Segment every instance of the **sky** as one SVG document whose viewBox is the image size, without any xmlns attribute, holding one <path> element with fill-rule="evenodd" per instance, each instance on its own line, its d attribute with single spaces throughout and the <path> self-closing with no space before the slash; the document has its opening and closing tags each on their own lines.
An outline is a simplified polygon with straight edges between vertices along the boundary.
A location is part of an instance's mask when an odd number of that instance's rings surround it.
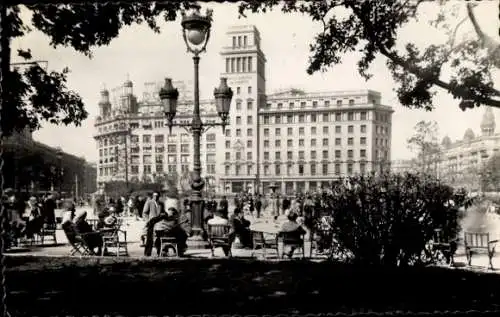
<svg viewBox="0 0 500 317">
<path fill-rule="evenodd" d="M 440 89 L 435 99 L 436 109 L 431 112 L 406 109 L 399 104 L 393 88 L 394 84 L 383 58 L 379 55 L 369 70 L 374 76 L 366 82 L 358 73 L 356 65 L 359 55 L 351 54 L 344 57 L 341 64 L 333 66 L 326 72 L 307 75 L 306 70 L 310 54 L 309 46 L 322 28 L 321 24 L 302 14 L 284 14 L 277 10 L 262 14 L 248 14 L 246 18 L 238 19 L 237 4 L 202 3 L 203 13 L 207 7 L 213 9 L 213 19 L 212 30 L 206 53 L 202 54 L 200 65 L 200 98 L 210 98 L 214 87 L 218 86 L 221 71 L 225 66 L 219 54 L 220 48 L 227 45 L 225 33 L 230 25 L 254 24 L 260 31 L 262 49 L 267 58 L 266 71 L 267 93 L 293 87 L 312 92 L 321 91 L 372 89 L 382 93 L 382 103 L 393 107 L 392 160 L 412 158 L 414 154 L 408 149 L 406 141 L 412 135 L 415 124 L 422 120 L 433 120 L 438 123 L 441 137 L 447 135 L 453 140 L 462 139 L 466 129 L 471 127 L 477 135 L 484 108 L 463 111 L 458 108 L 458 101 Z M 166 77 L 188 81 L 193 79 L 193 68 L 191 55 L 187 53 L 182 37 L 180 19 L 174 22 L 160 22 L 161 34 L 155 33 L 143 25 L 124 27 L 109 46 L 94 48 L 92 60 L 70 48 L 60 47 L 54 49 L 49 44 L 49 38 L 37 30 L 12 42 L 12 52 L 20 48 L 31 48 L 35 60 L 48 60 L 48 70 L 60 71 L 69 66 L 68 87 L 82 97 L 89 115 L 80 127 L 68 126 L 57 126 L 47 123 L 32 135 L 35 139 L 51 146 L 60 146 L 67 152 L 93 161 L 97 160 L 96 144 L 93 138 L 95 117 L 98 113 L 99 92 L 104 87 L 111 88 L 119 86 L 129 77 L 134 84 L 134 94 L 141 96 L 145 82 L 162 81 Z M 422 18 L 399 31 L 397 45 L 401 46 L 410 41 L 421 47 L 435 42 L 440 43 L 445 39 L 444 35 L 429 27 L 427 17 L 431 17 L 438 12 L 438 5 L 434 3 L 425 3 L 420 12 Z M 476 15 L 484 32 L 499 41 L 499 7 L 497 1 L 481 1 L 475 9 Z M 471 23 L 467 21 L 459 28 L 458 36 L 474 36 Z M 31 16 L 29 10 L 23 9 L 21 17 L 26 24 L 30 25 Z M 456 1 L 459 8 L 459 19 L 465 16 L 465 1 Z M 495 110 L 496 119 L 500 122 L 500 110 Z M 500 77 L 495 73 L 496 83 Z M 13 63 L 19 60 L 13 56 Z"/>
</svg>

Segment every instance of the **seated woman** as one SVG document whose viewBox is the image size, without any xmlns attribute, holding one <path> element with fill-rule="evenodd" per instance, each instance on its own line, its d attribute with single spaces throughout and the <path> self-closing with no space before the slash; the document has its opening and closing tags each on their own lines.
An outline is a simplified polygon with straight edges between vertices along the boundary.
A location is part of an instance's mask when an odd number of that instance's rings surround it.
<svg viewBox="0 0 500 317">
<path fill-rule="evenodd" d="M 179 220 L 180 217 L 176 208 L 171 207 L 165 212 L 162 211 L 158 217 L 157 216 L 157 221 L 154 225 L 153 229 L 155 233 L 156 240 L 155 241 L 155 247 L 157 250 L 157 254 L 160 255 L 161 251 L 161 244 L 160 237 L 175 237 L 178 248 L 178 255 L 181 256 L 183 255 L 187 248 L 187 244 L 188 232 L 186 232 L 185 225 L 181 224 Z"/>
<path fill-rule="evenodd" d="M 288 221 L 282 224 L 282 228 L 281 226 L 280 232 L 287 233 L 291 233 L 298 236 L 299 237 L 305 234 L 306 234 L 306 232 L 302 226 L 298 223 L 297 222 L 298 214 L 292 211 L 288 214 Z M 295 250 L 295 247 L 292 246 L 287 254 L 290 259 L 292 257 Z"/>
<path fill-rule="evenodd" d="M 75 228 L 77 233 L 83 234 L 83 238 L 90 249 L 93 251 L 97 248 L 97 254 L 101 254 L 103 241 L 100 233 L 92 230 L 92 228 L 88 222 L 86 221 L 87 213 L 86 211 L 80 211 L 75 217 L 74 222 Z"/>
<path fill-rule="evenodd" d="M 107 209 L 106 209 L 98 215 L 98 222 L 96 227 L 98 230 L 103 229 L 111 229 L 115 228 L 116 225 L 118 220 L 116 216 L 116 213 L 114 207 L 113 208 L 112 206 Z"/>
<path fill-rule="evenodd" d="M 34 234 L 39 233 L 43 226 L 43 221 L 41 209 L 39 205 L 36 197 L 33 196 L 29 198 L 27 208 L 25 212 L 27 214 L 27 218 L 25 232 L 26 238 L 32 239 Z"/>
<path fill-rule="evenodd" d="M 229 222 L 232 228 L 233 234 L 239 238 L 240 242 L 244 248 L 252 248 L 253 246 L 252 234 L 249 228 L 251 223 L 245 219 L 243 213 L 239 207 L 235 208 L 232 216 L 230 217 Z"/>
</svg>

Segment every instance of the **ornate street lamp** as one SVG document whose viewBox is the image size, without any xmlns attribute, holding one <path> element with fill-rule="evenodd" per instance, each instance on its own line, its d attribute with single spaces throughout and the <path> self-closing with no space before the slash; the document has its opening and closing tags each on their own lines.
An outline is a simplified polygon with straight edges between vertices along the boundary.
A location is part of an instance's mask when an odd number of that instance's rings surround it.
<svg viewBox="0 0 500 317">
<path fill-rule="evenodd" d="M 57 174 L 59 183 L 59 187 L 58 192 L 59 190 L 59 195 L 61 198 L 62 190 L 63 174 L 62 165 L 62 161 L 63 153 L 61 148 L 57 148 L 56 156 L 58 161 L 58 169 Z"/>
<path fill-rule="evenodd" d="M 198 240 L 202 239 L 203 227 L 203 204 L 202 193 L 205 182 L 201 176 L 200 146 L 201 134 L 211 127 L 216 126 L 222 126 L 223 132 L 228 124 L 228 119 L 231 101 L 233 94 L 232 89 L 228 87 L 226 78 L 221 78 L 220 86 L 214 90 L 214 94 L 217 112 L 221 119 L 220 123 L 203 123 L 200 116 L 199 93 L 199 54 L 205 51 L 210 35 L 210 30 L 212 18 L 212 10 L 208 10 L 205 16 L 200 14 L 199 9 L 195 9 L 191 14 L 182 13 L 182 19 L 183 37 L 187 47 L 187 51 L 193 53 L 194 69 L 194 100 L 193 117 L 191 123 L 182 123 L 174 122 L 177 110 L 177 102 L 179 94 L 177 89 L 173 87 L 171 78 L 166 78 L 164 87 L 159 92 L 170 133 L 173 126 L 183 127 L 189 130 L 193 135 L 194 148 L 193 159 L 193 176 L 191 180 L 192 193 L 191 198 L 192 208 L 191 219 L 193 230 L 195 234 L 194 240 Z"/>
</svg>

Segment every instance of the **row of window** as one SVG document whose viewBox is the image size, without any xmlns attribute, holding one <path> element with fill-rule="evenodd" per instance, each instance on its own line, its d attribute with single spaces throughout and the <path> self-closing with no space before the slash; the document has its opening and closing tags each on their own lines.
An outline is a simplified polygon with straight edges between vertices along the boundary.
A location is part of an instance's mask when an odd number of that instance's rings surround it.
<svg viewBox="0 0 500 317">
<path fill-rule="evenodd" d="M 277 124 L 308 123 L 325 122 L 338 121 L 336 122 L 345 121 L 364 121 L 369 120 L 368 113 L 367 111 L 350 111 L 348 112 L 322 113 L 321 115 L 317 114 L 310 114 L 308 115 L 304 114 L 272 115 L 264 115 L 262 121 L 263 124 Z M 238 116 L 236 119 L 236 124 L 238 124 Z M 241 116 L 239 121 L 241 124 Z"/>
<path fill-rule="evenodd" d="M 305 151 L 298 151 L 298 156 L 295 156 L 293 151 L 286 151 L 286 160 L 292 161 L 297 158 L 299 160 L 305 160 Z M 314 150 L 310 152 L 309 160 L 319 159 L 317 151 Z M 367 153 L 366 149 L 359 149 L 359 156 L 362 160 L 367 157 Z M 329 151 L 324 149 L 321 153 L 321 159 L 329 159 Z M 276 151 L 274 154 L 274 160 L 278 161 L 282 160 L 282 156 L 280 151 Z M 342 159 L 342 150 L 334 150 L 335 159 Z M 242 160 L 242 152 L 238 151 L 234 153 L 234 160 Z M 270 152 L 263 152 L 263 161 L 270 161 Z M 352 159 L 354 158 L 354 150 L 350 149 L 351 150 L 347 150 L 347 158 Z M 246 158 L 248 162 L 253 160 L 253 152 L 247 152 Z M 231 161 L 231 152 L 225 152 L 225 161 Z"/>
<path fill-rule="evenodd" d="M 328 163 L 323 163 L 321 164 L 296 164 L 298 165 L 290 164 L 286 165 L 286 175 L 291 176 L 295 175 L 302 176 L 308 175 L 313 176 L 319 175 L 328 176 L 330 173 Z M 282 165 L 276 164 L 273 168 L 273 175 L 283 175 L 282 170 Z M 243 175 L 243 166 L 239 165 L 234 165 L 234 175 L 237 176 Z M 358 163 L 359 169 L 358 168 L 359 173 L 363 174 L 367 172 L 367 163 L 361 162 Z M 351 176 L 354 172 L 355 163 L 348 163 L 346 167 L 346 173 Z M 271 165 L 264 165 L 263 173 L 265 177 L 271 175 Z M 341 164 L 337 162 L 334 166 L 334 174 L 339 175 L 341 174 Z M 246 175 L 250 176 L 254 174 L 254 170 L 253 166 L 249 165 L 246 168 Z M 231 175 L 232 166 L 226 164 L 225 169 L 225 175 Z M 308 172 L 306 175 L 306 166 L 308 166 Z"/>
<path fill-rule="evenodd" d="M 330 104 L 330 100 L 325 100 L 321 103 L 323 107 L 330 107 L 331 103 Z M 306 108 L 307 106 L 307 101 L 303 101 L 299 103 L 299 108 Z M 319 104 L 318 101 L 312 101 L 311 104 L 312 108 L 317 108 Z M 276 104 L 276 109 L 282 109 L 284 108 L 284 104 L 280 102 Z M 288 109 L 294 109 L 295 107 L 295 102 L 289 102 L 288 105 Z M 343 101 L 342 99 L 338 99 L 337 101 L 336 99 L 336 104 L 338 107 L 343 105 Z M 353 99 L 349 99 L 348 101 L 348 105 L 351 106 L 355 105 L 355 100 Z M 272 103 L 266 103 L 264 107 L 264 109 L 271 109 L 272 107 Z M 372 101 L 375 103 L 375 100 Z"/>
<path fill-rule="evenodd" d="M 125 136 L 111 136 L 113 137 L 101 138 L 99 141 L 99 147 L 103 147 L 121 144 L 125 144 Z M 142 137 L 142 143 L 151 144 L 154 136 L 154 143 L 165 143 L 165 134 L 157 134 L 153 136 L 145 133 Z M 167 136 L 167 143 L 175 143 L 179 142 L 179 138 L 178 135 L 172 134 Z M 180 135 L 180 142 L 191 142 L 192 136 L 186 133 Z M 216 142 L 216 133 L 210 133 L 206 134 L 205 138 L 207 142 Z M 130 143 L 139 143 L 140 137 L 137 135 L 130 135 Z"/>
<path fill-rule="evenodd" d="M 155 155 L 155 163 L 163 163 L 166 159 L 169 164 L 173 164 L 178 162 L 178 155 L 167 155 L 166 157 L 162 155 Z M 206 156 L 206 163 L 215 163 L 216 161 L 215 157 L 215 153 L 207 153 Z M 190 163 L 192 155 L 180 155 L 180 163 Z M 152 155 L 142 155 L 142 162 L 145 164 L 152 164 Z M 140 159 L 141 157 L 137 155 L 133 155 L 131 158 L 131 164 L 141 164 Z"/>
<path fill-rule="evenodd" d="M 99 168 L 99 176 L 113 176 L 118 173 L 118 169 L 115 165 L 111 167 L 103 167 Z M 204 168 L 204 173 L 209 174 L 215 174 L 216 172 L 215 168 L 215 164 L 207 164 L 205 170 Z M 149 175 L 153 173 L 153 168 L 151 165 L 143 165 L 143 172 L 145 175 Z M 130 174 L 135 175 L 139 174 L 140 168 L 139 170 L 139 165 L 130 165 Z M 167 173 L 178 173 L 177 169 L 177 165 L 167 165 Z M 154 173 L 164 173 L 165 171 L 163 165 L 156 165 L 154 168 Z M 186 164 L 181 166 L 181 173 L 189 172 L 190 168 L 190 165 Z"/>
<path fill-rule="evenodd" d="M 233 36 L 232 39 L 232 46 L 233 48 L 240 47 L 247 47 L 248 43 L 247 40 L 247 36 L 245 35 L 241 36 Z"/>
<path fill-rule="evenodd" d="M 238 57 L 226 58 L 226 73 L 240 73 L 253 72 L 253 59 L 252 55 L 247 57 Z"/>
</svg>

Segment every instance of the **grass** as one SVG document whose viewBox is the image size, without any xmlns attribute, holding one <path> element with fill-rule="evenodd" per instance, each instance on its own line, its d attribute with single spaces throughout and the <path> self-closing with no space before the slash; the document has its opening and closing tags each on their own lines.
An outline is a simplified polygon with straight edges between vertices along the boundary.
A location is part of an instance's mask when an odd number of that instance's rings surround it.
<svg viewBox="0 0 500 317">
<path fill-rule="evenodd" d="M 359 267 L 330 263 L 315 263 L 298 261 L 272 262 L 231 259 L 148 260 L 130 259 L 54 258 L 17 256 L 6 258 L 7 271 L 8 306 L 12 316 L 51 315 L 117 315 L 230 314 L 293 314 L 364 311 L 390 311 L 479 310 L 500 308 L 500 275 L 442 268 L 408 269 L 392 269 L 372 267 Z"/>
</svg>

